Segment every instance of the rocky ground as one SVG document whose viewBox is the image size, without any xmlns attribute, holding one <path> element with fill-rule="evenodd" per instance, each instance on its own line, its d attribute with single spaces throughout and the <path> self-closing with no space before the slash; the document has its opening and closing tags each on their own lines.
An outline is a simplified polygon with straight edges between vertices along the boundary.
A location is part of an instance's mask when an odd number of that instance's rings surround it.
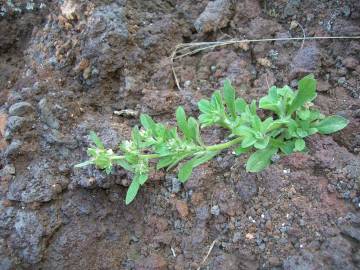
<svg viewBox="0 0 360 270">
<path fill-rule="evenodd" d="M 208 41 L 236 38 L 298 37 L 303 35 L 302 26 L 308 36 L 360 35 L 360 4 L 358 0 L 317 1 L 191 0 L 122 0 L 4 1 L 0 2 L 0 236 L 0 269 L 199 269 L 360 269 L 360 56 L 360 40 L 325 40 L 313 42 L 285 41 L 222 47 L 182 58 L 174 63 L 182 90 L 177 88 L 172 75 L 169 57 L 177 44 L 185 42 Z M 314 136 L 308 139 L 309 153 L 299 153 L 280 159 L 262 173 L 250 174 L 244 171 L 244 158 L 235 158 L 229 151 L 195 170 L 190 180 L 183 186 L 179 184 L 174 173 L 156 173 L 131 205 L 125 207 L 124 196 L 130 179 L 121 169 L 108 176 L 93 168 L 75 170 L 73 166 L 86 158 L 89 130 L 95 130 L 109 147 L 115 148 L 119 141 L 128 137 L 131 127 L 138 123 L 137 112 L 146 112 L 159 121 L 173 123 L 175 106 L 183 104 L 188 112 L 197 115 L 196 102 L 203 97 L 209 97 L 225 78 L 230 78 L 241 96 L 248 100 L 261 97 L 271 84 L 296 86 L 298 78 L 311 71 L 319 81 L 316 105 L 326 114 L 341 114 L 351 121 L 346 129 L 332 136 Z M 221 130 L 207 130 L 204 137 L 211 142 L 221 141 L 223 134 Z M 130 110 L 136 113 L 117 116 L 115 111 Z M 206 261 L 202 262 L 214 240 L 214 246 Z"/>
</svg>

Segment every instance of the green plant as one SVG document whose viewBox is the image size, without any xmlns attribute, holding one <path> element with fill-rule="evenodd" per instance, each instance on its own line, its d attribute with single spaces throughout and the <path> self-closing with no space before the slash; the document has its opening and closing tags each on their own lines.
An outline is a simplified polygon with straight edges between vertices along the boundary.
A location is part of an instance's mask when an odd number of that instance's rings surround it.
<svg viewBox="0 0 360 270">
<path fill-rule="evenodd" d="M 176 127 L 169 128 L 160 123 L 156 123 L 150 116 L 143 114 L 139 118 L 143 128 L 134 127 L 131 136 L 131 140 L 123 141 L 120 146 L 121 155 L 117 155 L 110 149 L 106 149 L 101 141 L 92 131 L 90 137 L 95 146 L 88 149 L 89 160 L 74 167 L 81 167 L 92 164 L 110 174 L 114 165 L 118 165 L 133 174 L 133 179 L 126 195 L 126 204 L 130 203 L 135 197 L 140 187 L 147 181 L 149 174 L 149 165 L 157 160 L 156 169 L 167 168 L 168 171 L 181 163 L 179 167 L 178 178 L 182 183 L 186 182 L 195 167 L 208 161 L 225 149 L 234 147 L 234 152 L 238 155 L 249 152 L 250 156 L 246 164 L 246 171 L 251 172 L 259 172 L 270 164 L 272 156 L 279 152 L 288 155 L 294 152 L 307 150 L 304 138 L 318 132 L 322 134 L 329 134 L 342 129 L 348 124 L 348 120 L 340 116 L 334 116 L 326 117 L 317 110 L 312 108 L 312 102 L 316 97 L 316 81 L 311 74 L 299 81 L 298 91 L 294 91 L 288 86 L 278 88 L 274 86 L 270 88 L 268 94 L 260 99 L 258 108 L 268 112 L 263 120 L 257 113 L 257 101 L 252 101 L 249 105 L 244 99 L 235 97 L 235 91 L 228 80 L 226 80 L 222 92 L 215 91 L 210 100 L 200 100 L 198 106 L 201 113 L 198 120 L 192 117 L 187 117 L 183 108 L 179 106 L 176 111 L 176 118 L 178 127 L 182 134 L 181 136 Z M 226 142 L 209 146 L 204 144 L 200 132 L 201 127 L 218 126 L 229 130 L 229 136 Z"/>
</svg>

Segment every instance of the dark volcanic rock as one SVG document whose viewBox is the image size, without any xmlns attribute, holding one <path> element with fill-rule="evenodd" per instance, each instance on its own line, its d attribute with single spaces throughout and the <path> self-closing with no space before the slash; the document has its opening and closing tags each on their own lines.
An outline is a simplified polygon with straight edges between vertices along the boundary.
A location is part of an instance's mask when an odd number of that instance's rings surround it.
<svg viewBox="0 0 360 270">
<path fill-rule="evenodd" d="M 51 200 L 67 186 L 68 180 L 63 176 L 57 176 L 51 173 L 51 170 L 45 168 L 44 166 L 49 166 L 45 162 L 42 164 L 35 162 L 28 166 L 29 170 L 20 174 L 16 175 L 15 179 L 11 182 L 7 196 L 8 199 L 27 203 L 34 202 L 47 202 Z"/>
<path fill-rule="evenodd" d="M 37 215 L 32 212 L 19 211 L 16 216 L 14 225 L 15 231 L 10 237 L 10 246 L 19 256 L 24 262 L 30 264 L 34 264 L 40 261 L 42 256 L 41 251 L 43 247 L 42 237 L 44 233 L 44 228 L 39 219 Z"/>
<path fill-rule="evenodd" d="M 291 256 L 286 259 L 283 264 L 283 266 L 284 270 L 314 270 L 327 269 L 323 263 L 323 262 L 318 259 L 315 255 L 308 252 L 305 252 L 301 255 Z"/>
<path fill-rule="evenodd" d="M 320 54 L 319 49 L 314 45 L 310 45 L 312 46 L 307 46 L 299 50 L 295 57 L 294 58 L 291 64 L 290 79 L 299 78 L 307 74 L 312 73 L 315 71 L 319 63 L 319 58 Z"/>
<path fill-rule="evenodd" d="M 168 265 L 164 258 L 158 255 L 152 255 L 150 256 L 136 262 L 135 269 L 138 270 L 164 270 L 168 269 L 167 266 Z"/>
<path fill-rule="evenodd" d="M 231 1 L 227 0 L 216 0 L 214 1 L 210 1 L 205 9 L 197 19 L 194 24 L 197 31 L 205 33 L 213 31 L 217 29 L 221 29 L 227 25 L 230 19 L 230 15 L 231 13 L 230 9 L 231 5 Z"/>
<path fill-rule="evenodd" d="M 34 109 L 32 105 L 30 103 L 26 102 L 20 102 L 13 104 L 9 109 L 9 114 L 15 116 L 23 116 L 30 113 L 34 111 Z"/>
</svg>

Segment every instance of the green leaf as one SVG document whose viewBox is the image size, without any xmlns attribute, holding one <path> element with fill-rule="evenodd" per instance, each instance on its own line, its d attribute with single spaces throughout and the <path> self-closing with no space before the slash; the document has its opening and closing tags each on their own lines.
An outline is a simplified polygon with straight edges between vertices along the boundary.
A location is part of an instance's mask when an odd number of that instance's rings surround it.
<svg viewBox="0 0 360 270">
<path fill-rule="evenodd" d="M 150 116 L 146 114 L 141 114 L 140 117 L 140 121 L 142 125 L 145 129 L 150 130 L 154 133 L 155 133 L 156 124 Z"/>
<path fill-rule="evenodd" d="M 311 74 L 304 77 L 304 78 L 299 81 L 298 91 L 296 95 L 296 96 L 287 110 L 288 114 L 291 114 L 306 103 L 312 100 L 316 97 L 316 81 L 313 74 Z"/>
<path fill-rule="evenodd" d="M 243 98 L 237 98 L 235 101 L 235 108 L 237 113 L 239 114 L 244 112 L 247 105 L 247 104 Z"/>
<path fill-rule="evenodd" d="M 233 132 L 235 135 L 247 137 L 251 135 L 253 135 L 256 133 L 252 130 L 253 129 L 249 127 L 244 125 L 242 125 L 238 127 L 233 130 Z"/>
<path fill-rule="evenodd" d="M 220 114 L 224 114 L 225 112 L 224 105 L 222 99 L 222 97 L 220 91 L 218 91 L 218 90 L 214 92 L 211 98 L 211 103 L 215 109 L 215 111 L 219 112 Z"/>
<path fill-rule="evenodd" d="M 268 148 L 254 152 L 249 158 L 246 164 L 246 170 L 249 172 L 258 172 L 262 170 L 268 166 L 270 164 L 271 158 L 278 150 L 277 148 L 269 147 Z"/>
<path fill-rule="evenodd" d="M 98 148 L 103 149 L 105 148 L 101 140 L 96 134 L 94 131 L 90 131 L 90 139 Z"/>
<path fill-rule="evenodd" d="M 195 143 L 202 144 L 202 140 L 200 135 L 200 131 L 199 124 L 195 118 L 191 117 L 188 120 L 188 125 L 189 133 L 191 134 L 191 138 Z"/>
<path fill-rule="evenodd" d="M 141 142 L 141 138 L 138 126 L 134 126 L 132 130 L 132 139 L 134 143 L 137 146 L 135 147 L 139 147 Z"/>
<path fill-rule="evenodd" d="M 268 136 L 263 139 L 257 140 L 255 144 L 254 143 L 254 147 L 258 149 L 262 149 L 266 148 L 269 143 L 270 139 L 270 137 Z"/>
<path fill-rule="evenodd" d="M 198 102 L 198 107 L 201 112 L 205 114 L 211 114 L 213 111 L 212 107 L 209 101 L 207 100 L 203 99 Z"/>
<path fill-rule="evenodd" d="M 328 134 L 333 133 L 340 130 L 344 128 L 348 125 L 349 122 L 350 121 L 345 118 L 340 116 L 335 115 L 335 116 L 326 117 L 326 118 L 322 120 L 316 125 L 315 126 L 319 132 L 319 133 L 324 134 Z"/>
<path fill-rule="evenodd" d="M 188 161 L 180 167 L 178 175 L 179 180 L 183 183 L 187 181 L 191 174 L 193 169 L 198 166 L 210 160 L 216 155 L 219 153 L 217 152 L 206 152 L 206 153 L 199 157 L 195 157 L 192 159 Z"/>
<path fill-rule="evenodd" d="M 178 174 L 178 178 L 180 182 L 185 183 L 188 179 L 192 173 L 193 168 L 194 168 L 191 162 L 189 161 L 180 167 Z"/>
<path fill-rule="evenodd" d="M 297 139 L 296 138 L 295 143 L 294 151 L 298 151 L 299 152 L 304 150 L 306 145 L 304 140 L 302 139 Z"/>
<path fill-rule="evenodd" d="M 305 130 L 301 128 L 297 128 L 296 131 L 296 133 L 299 137 L 304 138 L 308 136 L 308 132 Z"/>
<path fill-rule="evenodd" d="M 148 178 L 148 174 L 142 174 L 135 176 L 134 180 L 136 178 L 137 178 L 137 182 L 141 185 L 142 185 L 146 182 Z"/>
<path fill-rule="evenodd" d="M 248 152 L 250 149 L 250 147 L 245 148 L 240 146 L 238 146 L 234 151 L 236 155 L 238 155 Z"/>
<path fill-rule="evenodd" d="M 257 141 L 255 137 L 251 135 L 249 135 L 245 137 L 242 142 L 241 145 L 242 148 L 246 148 L 251 146 Z"/>
<path fill-rule="evenodd" d="M 183 133 L 186 139 L 191 139 L 191 133 L 189 130 L 188 123 L 186 117 L 185 111 L 184 111 L 183 107 L 179 106 L 176 111 L 176 117 L 177 123 L 180 129 Z"/>
<path fill-rule="evenodd" d="M 172 156 L 166 156 L 161 158 L 160 158 L 156 166 L 156 169 L 159 170 L 168 166 L 173 162 L 174 157 Z"/>
<path fill-rule="evenodd" d="M 257 104 L 256 100 L 252 100 L 252 101 L 249 106 L 249 107 L 251 114 L 256 115 L 257 105 Z"/>
<path fill-rule="evenodd" d="M 133 171 L 133 168 L 129 163 L 122 159 L 123 160 L 113 160 L 114 163 L 121 166 L 124 169 L 131 172 Z"/>
<path fill-rule="evenodd" d="M 310 118 L 311 114 L 310 110 L 301 110 L 297 111 L 297 114 L 301 120 L 308 120 Z"/>
<path fill-rule="evenodd" d="M 137 194 L 140 187 L 140 185 L 138 181 L 136 181 L 136 178 L 134 178 L 129 187 L 127 191 L 125 202 L 127 206 L 129 204 L 133 201 Z"/>
<path fill-rule="evenodd" d="M 231 84 L 229 80 L 225 80 L 224 85 L 224 97 L 225 103 L 229 111 L 231 116 L 234 118 L 236 117 L 235 100 L 235 91 Z"/>
<path fill-rule="evenodd" d="M 283 153 L 287 155 L 288 155 L 294 152 L 295 144 L 293 140 L 288 140 L 290 141 L 285 141 L 283 145 L 280 148 Z"/>
<path fill-rule="evenodd" d="M 199 120 L 202 125 L 202 127 L 207 127 L 212 125 L 213 124 L 214 124 L 213 118 L 210 115 L 206 114 L 202 114 L 199 116 Z"/>
<path fill-rule="evenodd" d="M 282 126 L 290 123 L 290 121 L 285 119 L 279 119 L 274 121 L 270 123 L 268 123 L 270 124 L 266 127 L 265 132 L 269 132 L 280 128 Z"/>
<path fill-rule="evenodd" d="M 77 164 L 73 167 L 78 168 L 84 167 L 90 165 L 94 163 L 92 160 L 87 160 L 87 161 Z"/>
<path fill-rule="evenodd" d="M 192 152 L 184 152 L 186 153 L 181 153 L 176 155 L 173 161 L 166 170 L 167 171 L 171 170 L 174 167 L 181 161 L 186 158 L 187 158 L 192 155 Z"/>
</svg>

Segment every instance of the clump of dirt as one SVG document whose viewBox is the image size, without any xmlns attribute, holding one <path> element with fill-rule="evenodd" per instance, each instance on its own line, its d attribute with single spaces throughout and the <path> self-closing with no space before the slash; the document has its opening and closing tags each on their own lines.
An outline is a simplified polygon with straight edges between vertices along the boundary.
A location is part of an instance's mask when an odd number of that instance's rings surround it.
<svg viewBox="0 0 360 270">
<path fill-rule="evenodd" d="M 0 185 L 0 269 L 198 269 L 322 269 L 358 269 L 360 265 L 360 139 L 359 135 L 360 119 L 360 42 L 356 40 L 327 40 L 308 42 L 283 41 L 223 47 L 185 57 L 175 62 L 175 69 L 180 80 L 181 91 L 176 87 L 169 57 L 177 44 L 185 42 L 210 41 L 237 38 L 297 37 L 303 35 L 303 28 L 307 36 L 360 35 L 360 7 L 358 1 L 196 1 L 154 0 L 80 1 L 67 0 L 63 1 L 4 1 L 0 6 L 0 46 Z M 256 174 L 245 173 L 243 157 L 236 158 L 228 152 L 197 168 L 187 183 L 181 186 L 173 173 L 155 173 L 131 205 L 124 207 L 124 196 L 131 179 L 120 168 L 109 176 L 91 167 L 81 170 L 72 167 L 86 158 L 89 130 L 96 131 L 108 147 L 116 148 L 119 141 L 129 137 L 131 127 L 138 123 L 137 113 L 144 112 L 165 123 L 173 123 L 175 107 L 182 104 L 189 113 L 198 114 L 196 102 L 219 88 L 225 78 L 231 79 L 239 95 L 247 100 L 256 99 L 265 94 L 271 84 L 297 86 L 297 79 L 311 71 L 319 81 L 316 106 L 327 114 L 339 114 L 351 120 L 349 126 L 333 136 L 314 136 L 308 139 L 309 152 L 296 154 L 277 160 L 263 172 Z M 205 141 L 214 142 L 222 139 L 222 130 L 205 130 Z M 134 113 L 117 115 L 112 112 L 126 110 Z M 206 261 L 202 262 L 213 242 L 213 247 Z"/>
</svg>

